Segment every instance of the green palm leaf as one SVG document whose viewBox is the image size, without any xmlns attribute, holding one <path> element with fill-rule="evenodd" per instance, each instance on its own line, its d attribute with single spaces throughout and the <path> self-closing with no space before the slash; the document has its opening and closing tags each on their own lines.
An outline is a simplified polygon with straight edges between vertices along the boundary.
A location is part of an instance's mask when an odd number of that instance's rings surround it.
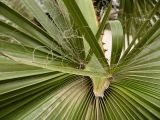
<svg viewBox="0 0 160 120">
<path fill-rule="evenodd" d="M 26 8 L 40 24 L 39 26 L 27 19 L 19 13 L 9 7 L 0 1 L 0 15 L 13 24 L 9 24 L 0 19 L 0 119 L 5 120 L 93 120 L 156 120 L 160 119 L 160 46 L 160 19 L 158 18 L 159 12 L 160 1 L 155 0 L 151 1 L 147 0 L 140 1 L 124 0 L 120 0 L 120 8 L 123 10 L 119 13 L 118 20 L 114 21 L 108 21 L 109 15 L 111 8 L 111 2 L 99 26 L 94 12 L 94 8 L 91 0 L 65 0 L 61 1 L 45 0 L 42 8 L 35 0 L 23 0 L 22 3 Z M 101 34 L 105 27 L 106 23 L 110 23 L 110 27 L 112 32 L 112 47 L 111 62 L 108 63 L 105 57 L 103 49 L 101 47 Z M 149 12 L 150 14 L 145 17 L 150 21 L 145 21 L 141 25 L 130 19 L 132 14 L 135 17 L 141 17 Z M 124 45 L 125 41 L 130 39 L 125 39 L 125 35 L 134 37 L 132 42 L 128 42 L 128 46 Z M 47 11 L 50 17 L 46 16 Z M 8 36 L 4 40 L 4 36 Z"/>
</svg>

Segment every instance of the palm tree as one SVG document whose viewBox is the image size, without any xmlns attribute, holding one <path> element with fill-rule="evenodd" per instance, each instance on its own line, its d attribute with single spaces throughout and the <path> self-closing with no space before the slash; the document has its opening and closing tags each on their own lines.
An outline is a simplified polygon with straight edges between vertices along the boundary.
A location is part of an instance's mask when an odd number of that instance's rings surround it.
<svg viewBox="0 0 160 120">
<path fill-rule="evenodd" d="M 99 23 L 95 14 L 93 4 L 91 0 L 45 0 L 43 7 L 33 0 L 23 0 L 22 3 L 26 8 L 36 19 L 40 23 L 41 27 L 38 26 L 19 13 L 12 9 L 2 2 L 0 2 L 0 15 L 11 22 L 13 24 L 9 24 L 4 21 L 0 20 L 0 110 L 0 119 L 3 120 L 144 120 L 156 120 L 160 119 L 160 41 L 160 18 L 159 16 L 160 0 L 144 0 L 140 1 L 136 0 L 120 0 L 120 11 L 118 16 L 118 20 L 108 21 L 112 5 L 111 2 L 105 11 Z M 106 60 L 101 40 L 105 26 L 112 31 L 112 44 L 110 60 Z M 45 14 L 49 12 L 50 18 Z M 8 38 L 4 40 L 4 36 Z"/>
</svg>

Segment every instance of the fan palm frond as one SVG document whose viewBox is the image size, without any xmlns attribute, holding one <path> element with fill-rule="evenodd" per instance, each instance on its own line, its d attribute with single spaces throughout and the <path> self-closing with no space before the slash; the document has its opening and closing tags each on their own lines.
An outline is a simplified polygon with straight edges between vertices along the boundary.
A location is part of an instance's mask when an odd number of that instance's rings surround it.
<svg viewBox="0 0 160 120">
<path fill-rule="evenodd" d="M 91 0 L 64 0 L 60 1 L 50 0 L 44 0 L 43 8 L 34 0 L 23 0 L 22 2 L 26 9 L 31 13 L 41 26 L 37 25 L 25 17 L 2 2 L 0 2 L 0 15 L 11 21 L 15 26 L 9 24 L 1 20 L 0 25 L 0 119 L 5 120 L 91 120 L 147 120 L 156 120 L 160 119 L 160 49 L 160 19 L 155 19 L 152 25 L 152 19 L 158 16 L 159 11 L 160 1 L 155 0 L 151 1 L 147 0 L 138 1 L 126 0 L 120 0 L 120 7 L 123 13 L 119 12 L 118 20 L 109 21 L 109 17 L 112 5 L 110 2 L 100 22 L 98 24 L 93 4 Z M 103 49 L 101 45 L 102 34 L 107 24 L 112 34 L 112 41 L 111 58 L 110 62 L 106 60 Z M 131 16 L 136 17 L 142 17 L 143 14 L 147 14 L 146 19 L 149 19 L 140 24 L 131 19 Z M 124 47 L 126 34 L 133 37 L 132 41 L 127 44 L 129 45 Z M 10 39 L 5 39 L 1 36 L 6 36 Z"/>
</svg>

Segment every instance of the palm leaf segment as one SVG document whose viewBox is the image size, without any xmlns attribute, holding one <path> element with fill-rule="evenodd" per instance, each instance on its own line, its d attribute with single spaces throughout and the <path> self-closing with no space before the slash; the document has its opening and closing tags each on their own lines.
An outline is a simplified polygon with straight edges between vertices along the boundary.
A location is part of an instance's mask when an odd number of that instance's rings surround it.
<svg viewBox="0 0 160 120">
<path fill-rule="evenodd" d="M 160 119 L 160 79 L 160 46 L 159 48 L 160 41 L 159 37 L 160 33 L 160 19 L 156 20 L 151 26 L 146 29 L 145 34 L 135 33 L 134 44 L 126 50 L 122 51 L 122 43 L 125 41 L 123 36 L 122 29 L 119 21 L 109 22 L 112 32 L 112 50 L 111 63 L 107 63 L 100 45 L 98 43 L 102 31 L 109 15 L 109 9 L 107 9 L 99 28 L 98 26 L 91 1 L 85 1 L 63 0 L 63 2 L 58 1 L 56 2 L 51 0 L 45 1 L 43 10 L 34 0 L 25 0 L 22 2 L 43 27 L 40 28 L 1 2 L 0 3 L 0 14 L 4 17 L 12 22 L 14 24 L 8 24 L 4 22 L 0 21 L 0 80 L 0 119 L 5 120 L 23 120 L 21 119 L 29 120 L 34 119 L 65 120 L 109 120 L 127 120 L 148 119 L 153 120 Z M 152 9 L 147 17 L 152 18 L 159 11 L 160 1 L 155 1 L 153 6 L 147 5 Z M 148 23 L 144 22 L 138 30 L 144 30 L 150 21 Z M 52 20 L 46 17 L 45 11 L 49 13 Z M 9 37 L 9 39 L 3 39 L 3 35 Z M 124 34 L 128 34 L 126 31 L 126 27 L 124 27 Z M 125 22 L 120 21 L 124 26 Z M 106 86 L 110 87 L 105 91 Z M 103 93 L 103 98 L 102 95 L 98 93 Z M 123 0 L 120 2 L 124 4 Z M 86 2 L 85 6 L 82 5 Z"/>
</svg>

